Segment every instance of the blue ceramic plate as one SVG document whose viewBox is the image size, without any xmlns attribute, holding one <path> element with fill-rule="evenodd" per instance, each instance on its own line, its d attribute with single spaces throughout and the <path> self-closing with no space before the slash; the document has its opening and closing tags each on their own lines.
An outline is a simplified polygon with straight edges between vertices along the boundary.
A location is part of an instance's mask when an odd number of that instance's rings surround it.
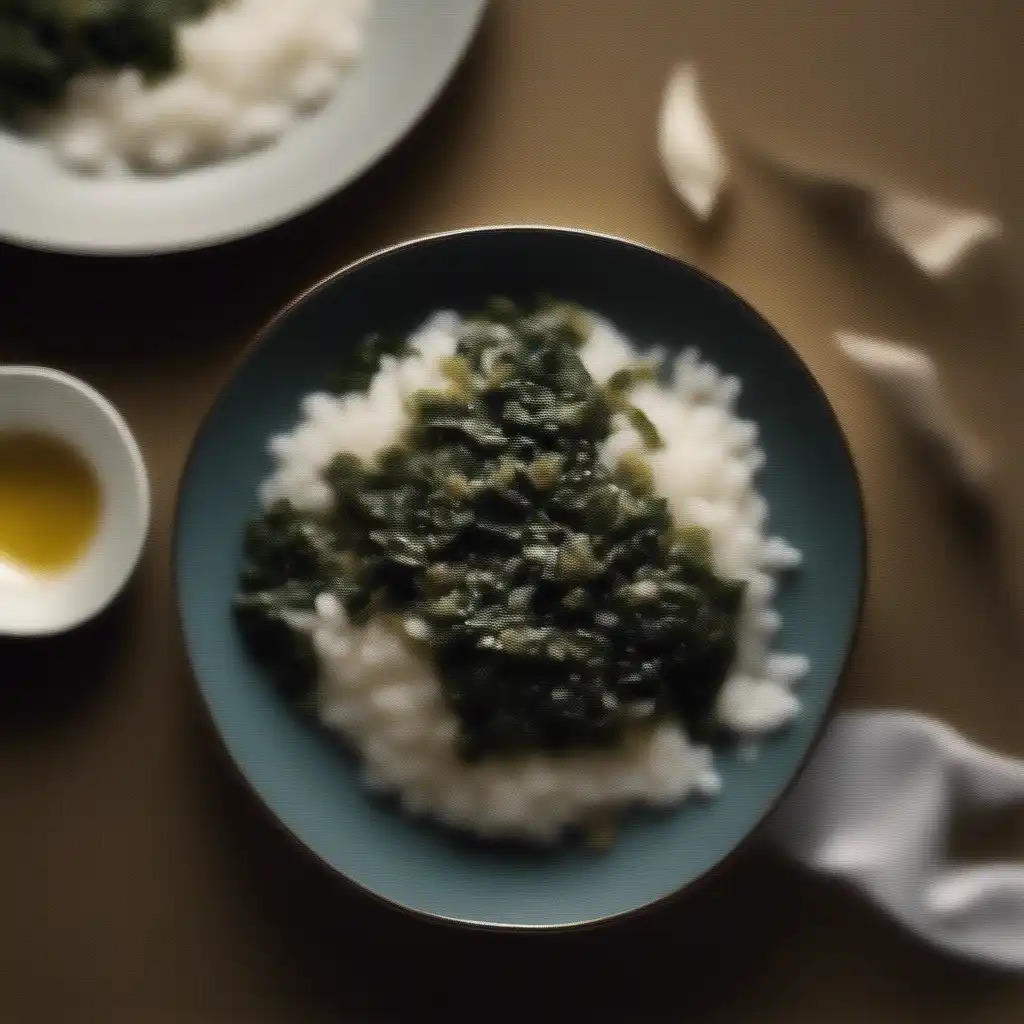
<svg viewBox="0 0 1024 1024">
<path fill-rule="evenodd" d="M 437 919 L 502 927 L 566 927 L 592 923 L 636 911 L 684 889 L 716 867 L 758 826 L 796 776 L 824 722 L 858 625 L 865 572 L 865 533 L 859 484 L 845 439 L 824 394 L 798 356 L 767 322 L 729 290 L 678 261 L 626 241 L 567 229 L 502 227 L 459 232 L 413 241 L 362 260 L 316 286 L 270 324 L 213 407 L 198 434 L 181 486 L 175 544 L 177 593 L 185 639 L 199 689 L 232 760 L 260 798 L 291 834 L 340 875 L 394 905 Z M 468 843 L 403 815 L 362 791 L 352 762 L 336 745 L 291 711 L 240 645 L 230 613 L 244 524 L 256 508 L 256 486 L 270 469 L 265 441 L 297 420 L 301 396 L 322 386 L 337 362 L 339 348 L 354 345 L 371 330 L 410 331 L 435 309 L 471 309 L 496 292 L 525 300 L 543 292 L 578 301 L 611 319 L 640 344 L 695 345 L 724 371 L 742 377 L 741 414 L 758 422 L 768 461 L 759 484 L 772 509 L 770 527 L 805 552 L 805 568 L 781 588 L 778 603 L 784 622 L 778 648 L 808 654 L 813 671 L 801 686 L 804 713 L 789 731 L 766 743 L 757 762 L 721 756 L 724 790 L 714 801 L 692 803 L 667 816 L 638 816 L 627 823 L 614 850 L 599 855 L 573 846 L 540 855 Z"/>
</svg>

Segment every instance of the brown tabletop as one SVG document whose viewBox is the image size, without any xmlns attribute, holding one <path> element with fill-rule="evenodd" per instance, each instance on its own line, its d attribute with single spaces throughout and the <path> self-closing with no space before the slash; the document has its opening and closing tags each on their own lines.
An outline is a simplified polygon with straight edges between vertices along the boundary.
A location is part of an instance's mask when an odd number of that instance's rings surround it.
<svg viewBox="0 0 1024 1024">
<path fill-rule="evenodd" d="M 137 432 L 152 471 L 155 519 L 147 555 L 135 582 L 112 614 L 76 635 L 42 645 L 0 645 L 0 1022 L 179 1021 L 592 1020 L 1007 1022 L 1024 1020 L 1024 983 L 945 960 L 912 942 L 858 899 L 752 847 L 714 886 L 639 921 L 594 933 L 558 937 L 466 935 L 412 921 L 344 890 L 282 840 L 234 779 L 205 731 L 184 663 L 171 600 L 169 546 L 175 487 L 196 425 L 256 327 L 317 277 L 375 248 L 422 233 L 493 222 L 553 222 L 626 235 L 687 259 L 730 283 L 779 326 L 818 374 L 848 432 L 864 479 L 872 548 L 870 596 L 845 703 L 916 708 L 941 716 L 980 741 L 1024 756 L 1024 661 L 1014 645 L 1024 607 L 1024 473 L 1020 470 L 1022 353 L 1005 258 L 981 258 L 950 286 L 931 284 L 870 238 L 824 219 L 793 191 L 737 154 L 736 193 L 716 231 L 695 230 L 658 174 L 653 131 L 663 82 L 675 58 L 697 57 L 718 122 L 743 136 L 869 173 L 885 173 L 954 201 L 997 211 L 1024 228 L 1021 10 L 1017 1 L 917 0 L 840 2 L 720 0 L 495 0 L 477 44 L 445 95 L 414 134 L 358 185 L 303 218 L 259 238 L 215 251 L 149 260 L 83 260 L 0 248 L 0 360 L 56 365 L 92 382 L 116 402 Z M 992 544 L 967 537 L 932 472 L 872 389 L 835 353 L 830 332 L 842 327 L 906 340 L 927 348 L 956 387 L 957 404 L 997 454 L 998 528 Z M 965 854 L 1024 853 L 1021 817 L 957 827 Z"/>
</svg>

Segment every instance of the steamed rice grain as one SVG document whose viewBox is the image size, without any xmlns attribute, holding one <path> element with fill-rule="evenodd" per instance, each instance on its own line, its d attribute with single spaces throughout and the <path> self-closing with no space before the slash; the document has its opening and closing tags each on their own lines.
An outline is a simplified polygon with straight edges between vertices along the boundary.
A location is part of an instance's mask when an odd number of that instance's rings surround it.
<svg viewBox="0 0 1024 1024">
<path fill-rule="evenodd" d="M 722 788 L 710 748 L 692 743 L 679 723 L 637 724 L 618 747 L 556 755 L 535 753 L 466 762 L 458 754 L 459 723 L 447 703 L 433 664 L 418 644 L 417 623 L 374 619 L 362 626 L 349 622 L 337 600 L 323 594 L 306 620 L 293 624 L 312 635 L 319 668 L 317 703 L 320 720 L 346 738 L 361 755 L 364 782 L 374 790 L 395 794 L 407 811 L 486 836 L 549 843 L 569 828 L 631 805 L 672 806 L 692 796 L 713 797 Z M 635 389 L 633 399 L 654 423 L 666 445 L 646 453 L 656 484 L 677 523 L 708 528 L 717 572 L 749 582 L 737 627 L 737 657 L 718 700 L 717 714 L 725 727 L 747 743 L 784 726 L 800 712 L 793 686 L 811 667 L 805 657 L 770 650 L 781 620 L 773 606 L 777 573 L 800 565 L 800 552 L 781 539 L 764 535 L 769 506 L 754 487 L 757 426 L 739 419 L 733 409 L 741 385 L 688 349 L 674 362 L 671 387 L 648 383 Z M 438 362 L 454 352 L 459 321 L 452 312 L 432 316 L 414 336 L 409 356 L 385 359 L 368 392 L 339 397 L 317 394 L 304 399 L 300 424 L 269 443 L 276 469 L 261 487 L 266 505 L 284 497 L 300 509 L 326 510 L 332 498 L 321 474 L 334 453 L 350 451 L 365 459 L 395 440 L 408 420 L 404 401 L 412 391 L 445 384 Z M 580 356 L 599 383 L 638 358 L 633 346 L 609 323 L 597 318 Z M 643 450 L 643 439 L 621 418 L 601 454 L 612 465 L 625 451 Z"/>
<path fill-rule="evenodd" d="M 304 116 L 326 105 L 360 57 L 372 0 L 227 0 L 199 19 L 178 27 L 179 70 L 166 79 L 148 85 L 137 70 L 81 75 L 73 81 L 59 111 L 46 119 L 41 132 L 56 158 L 71 170 L 89 174 L 117 174 L 127 169 L 165 173 L 249 152 L 277 141 Z"/>
</svg>

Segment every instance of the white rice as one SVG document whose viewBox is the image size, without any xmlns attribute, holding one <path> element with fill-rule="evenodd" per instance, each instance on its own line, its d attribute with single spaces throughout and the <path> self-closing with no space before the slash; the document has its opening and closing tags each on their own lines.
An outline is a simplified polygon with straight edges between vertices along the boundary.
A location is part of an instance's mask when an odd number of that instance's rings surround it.
<svg viewBox="0 0 1024 1024">
<path fill-rule="evenodd" d="M 71 170 L 91 174 L 117 174 L 129 169 L 166 173 L 255 150 L 277 140 L 303 116 L 324 106 L 335 94 L 347 71 L 359 60 L 371 0 L 227 0 L 200 19 L 178 27 L 180 67 L 174 75 L 148 86 L 137 70 L 82 75 L 73 80 L 61 109 L 41 126 L 42 134 L 57 159 Z"/>
<path fill-rule="evenodd" d="M 292 626 L 311 634 L 319 663 L 318 706 L 322 722 L 344 735 L 361 755 L 364 779 L 371 788 L 396 795 L 407 811 L 487 836 L 546 842 L 557 840 L 566 828 L 631 805 L 668 806 L 693 794 L 713 796 L 721 787 L 710 749 L 690 743 L 681 725 L 665 723 L 634 729 L 620 748 L 560 756 L 533 754 L 465 764 L 456 754 L 458 720 L 447 706 L 434 667 L 413 641 L 419 624 L 412 620 L 404 629 L 381 620 L 359 627 L 348 622 L 336 598 L 324 593 L 310 615 L 294 617 Z M 634 400 L 660 431 L 666 447 L 648 454 L 658 488 L 678 523 L 702 525 L 710 530 L 717 571 L 749 582 L 738 628 L 738 655 L 718 700 L 718 717 L 737 736 L 747 757 L 756 752 L 756 738 L 785 726 L 800 710 L 791 688 L 810 668 L 803 655 L 772 653 L 769 646 L 781 620 L 772 605 L 778 572 L 798 566 L 801 555 L 783 540 L 765 535 L 768 505 L 753 487 L 753 476 L 764 461 L 754 424 L 739 419 L 733 410 L 741 385 L 689 350 L 675 361 L 673 387 L 646 383 L 634 391 Z M 412 354 L 401 360 L 385 359 L 367 394 L 345 396 L 311 395 L 303 401 L 303 417 L 294 430 L 270 441 L 276 469 L 261 487 L 264 503 L 285 497 L 302 509 L 325 510 L 332 498 L 320 473 L 333 454 L 348 450 L 366 458 L 395 439 L 408 420 L 402 399 L 415 389 L 443 384 L 437 362 L 455 349 L 456 314 L 440 312 L 414 335 Z M 638 356 L 611 324 L 598 320 L 580 356 L 599 382 Z M 609 463 L 643 442 L 626 422 L 618 422 L 602 453 Z"/>
</svg>

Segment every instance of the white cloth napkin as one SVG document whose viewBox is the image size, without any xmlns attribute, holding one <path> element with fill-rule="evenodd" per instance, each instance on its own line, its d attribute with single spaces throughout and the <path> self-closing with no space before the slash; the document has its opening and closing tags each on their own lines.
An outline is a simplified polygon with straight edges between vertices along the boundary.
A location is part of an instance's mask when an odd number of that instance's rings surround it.
<svg viewBox="0 0 1024 1024">
<path fill-rule="evenodd" d="M 949 952 L 1012 970 L 1024 970 L 1024 863 L 995 863 L 961 868 L 947 861 L 946 842 L 954 805 L 986 810 L 1024 801 L 1024 762 L 984 750 L 949 728 L 927 717 L 907 712 L 868 711 L 841 713 L 832 723 L 808 768 L 769 826 L 772 839 L 799 862 L 816 871 L 844 879 L 921 938 Z"/>
</svg>

